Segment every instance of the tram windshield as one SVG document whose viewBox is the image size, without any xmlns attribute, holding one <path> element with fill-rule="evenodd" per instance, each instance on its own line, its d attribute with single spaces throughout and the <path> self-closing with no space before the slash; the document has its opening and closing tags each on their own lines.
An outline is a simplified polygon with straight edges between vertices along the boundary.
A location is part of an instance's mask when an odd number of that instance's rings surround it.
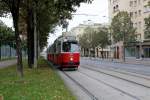
<svg viewBox="0 0 150 100">
<path fill-rule="evenodd" d="M 62 47 L 63 52 L 79 52 L 79 46 L 77 42 L 63 42 L 63 49 Z"/>
</svg>

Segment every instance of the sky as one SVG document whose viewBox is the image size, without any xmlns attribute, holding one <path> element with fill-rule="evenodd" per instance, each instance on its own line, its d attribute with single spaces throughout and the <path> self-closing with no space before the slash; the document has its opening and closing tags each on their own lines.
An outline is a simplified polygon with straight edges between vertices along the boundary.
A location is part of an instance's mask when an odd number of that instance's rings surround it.
<svg viewBox="0 0 150 100">
<path fill-rule="evenodd" d="M 74 27 L 79 26 L 77 25 L 81 24 L 86 21 L 90 20 L 94 23 L 104 23 L 108 22 L 108 0 L 95 0 L 91 3 L 93 4 L 82 3 L 80 7 L 76 9 L 78 10 L 76 12 L 75 14 L 77 15 L 73 15 L 73 16 L 72 20 L 67 21 L 69 22 L 68 30 L 70 30 Z M 48 45 L 52 44 L 55 39 L 62 34 L 62 29 L 59 27 L 58 26 L 55 32 L 55 34 L 51 35 L 53 34 L 49 34 Z M 13 20 L 9 17 L 7 18 L 0 18 L 7 26 L 11 27 L 13 26 L 12 21 Z M 86 15 L 78 15 L 80 14 L 88 14 Z"/>
<path fill-rule="evenodd" d="M 8 17 L 4 18 L 6 17 L 1 17 L 0 20 L 1 20 L 9 27 L 13 27 L 13 22 L 11 17 L 9 15 Z"/>
<path fill-rule="evenodd" d="M 76 13 L 75 13 L 76 15 L 73 15 L 73 16 L 72 20 L 69 20 L 69 22 L 68 31 L 72 29 L 74 27 L 79 26 L 77 25 L 81 24 L 86 21 L 90 20 L 94 23 L 107 23 L 108 21 L 108 0 L 95 0 L 91 3 L 93 4 L 82 3 L 80 7 L 78 8 L 77 9 Z M 62 34 L 62 30 L 59 26 L 54 35 L 50 34 L 48 41 L 49 45 L 52 44 L 55 39 Z M 89 16 L 81 15 L 77 15 L 79 14 L 86 14 Z"/>
<path fill-rule="evenodd" d="M 74 27 L 81 23 L 85 22 L 83 21 L 91 20 L 96 23 L 101 23 L 106 22 L 107 19 L 102 16 L 108 16 L 108 8 L 107 4 L 108 6 L 107 1 L 109 0 L 95 0 L 91 3 L 93 4 L 82 3 L 80 7 L 79 9 L 78 7 L 76 14 L 86 14 L 89 16 L 81 15 L 74 15 L 72 20 L 68 22 L 70 23 L 69 28 L 70 29 L 72 27 Z"/>
</svg>

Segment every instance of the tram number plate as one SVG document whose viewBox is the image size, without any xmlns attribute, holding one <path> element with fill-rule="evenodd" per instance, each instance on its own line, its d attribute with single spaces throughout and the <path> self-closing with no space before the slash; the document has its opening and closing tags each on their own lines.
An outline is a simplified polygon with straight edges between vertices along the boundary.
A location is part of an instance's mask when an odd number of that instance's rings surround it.
<svg viewBox="0 0 150 100">
<path fill-rule="evenodd" d="M 69 62 L 70 65 L 73 65 L 75 63 L 73 62 Z"/>
</svg>

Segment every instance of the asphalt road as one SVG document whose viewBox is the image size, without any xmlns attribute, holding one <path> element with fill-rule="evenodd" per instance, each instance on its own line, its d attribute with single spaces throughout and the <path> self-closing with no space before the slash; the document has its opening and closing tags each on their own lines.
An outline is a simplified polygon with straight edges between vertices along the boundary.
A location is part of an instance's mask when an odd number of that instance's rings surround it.
<svg viewBox="0 0 150 100">
<path fill-rule="evenodd" d="M 17 63 L 16 59 L 12 59 L 14 60 L 10 60 L 2 61 L 0 63 L 0 69 L 3 68 L 4 68 Z"/>
<path fill-rule="evenodd" d="M 132 72 L 139 74 L 150 76 L 150 66 L 143 65 L 139 65 L 135 64 L 134 66 L 134 64 L 130 64 L 116 63 L 107 61 L 97 60 L 83 59 L 81 59 L 81 65 L 92 65 L 96 67 L 106 68 L 113 69 L 118 69 L 127 71 Z"/>
<path fill-rule="evenodd" d="M 67 85 L 74 94 L 75 95 L 77 96 L 78 100 L 150 100 L 150 76 L 149 78 L 150 72 L 150 67 L 148 66 L 125 64 L 118 63 L 104 62 L 89 60 L 81 59 L 81 63 L 80 68 L 76 71 L 58 71 L 58 72 Z"/>
</svg>

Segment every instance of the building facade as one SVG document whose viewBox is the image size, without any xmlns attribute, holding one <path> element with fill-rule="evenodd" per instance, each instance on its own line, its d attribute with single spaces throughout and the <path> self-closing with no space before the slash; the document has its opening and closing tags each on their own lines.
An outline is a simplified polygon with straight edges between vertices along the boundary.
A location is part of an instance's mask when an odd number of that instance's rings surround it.
<svg viewBox="0 0 150 100">
<path fill-rule="evenodd" d="M 130 47 L 126 48 L 126 56 L 129 57 L 133 57 L 140 58 L 142 54 L 145 58 L 150 58 L 150 39 L 148 38 L 147 37 L 145 33 L 144 35 L 145 23 L 144 19 L 148 17 L 149 15 L 150 17 L 150 7 L 148 6 L 147 5 L 149 0 L 109 0 L 109 12 L 110 22 L 111 24 L 111 19 L 120 11 L 126 11 L 130 14 L 132 22 L 133 22 L 133 25 L 136 29 L 136 38 L 138 42 L 137 42 L 135 46 Z M 117 58 L 121 58 L 122 54 L 121 53 L 122 49 L 121 47 L 122 43 L 118 44 L 117 43 L 115 50 L 115 56 L 117 56 Z"/>
</svg>

